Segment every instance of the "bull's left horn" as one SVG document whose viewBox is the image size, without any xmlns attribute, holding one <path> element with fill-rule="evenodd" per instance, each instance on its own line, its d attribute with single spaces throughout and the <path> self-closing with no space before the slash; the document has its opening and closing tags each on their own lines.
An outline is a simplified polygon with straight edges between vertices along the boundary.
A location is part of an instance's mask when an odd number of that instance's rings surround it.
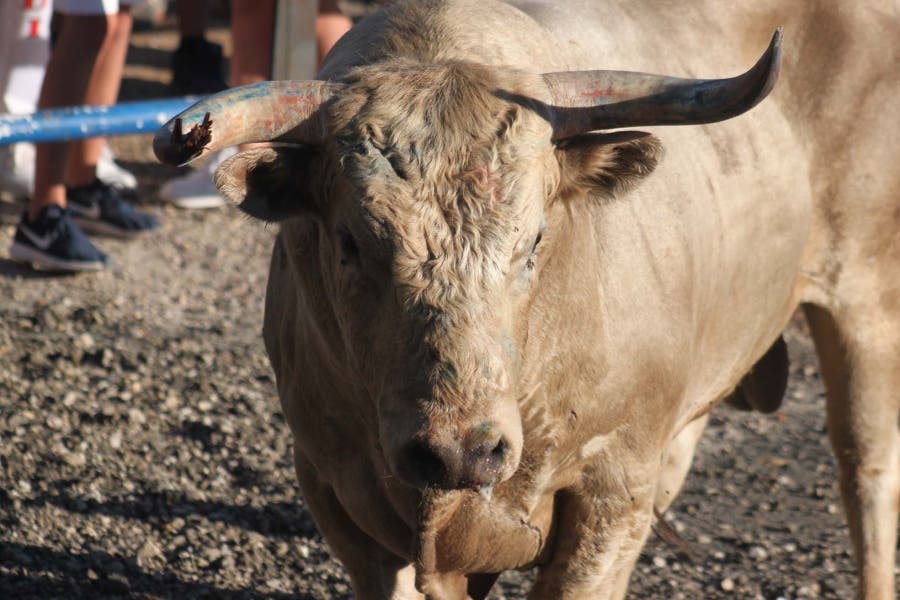
<svg viewBox="0 0 900 600">
<path fill-rule="evenodd" d="M 550 92 L 551 104 L 547 108 L 554 133 L 554 139 L 561 139 L 596 130 L 637 126 L 702 124 L 715 122 L 734 117 L 750 109 L 767 96 L 775 84 L 780 68 L 782 30 L 777 28 L 768 48 L 756 64 L 747 72 L 736 77 L 724 79 L 683 79 L 643 73 L 616 71 L 580 71 L 543 74 L 543 78 Z"/>
<path fill-rule="evenodd" d="M 269 81 L 230 89 L 201 100 L 172 119 L 156 133 L 153 144 L 154 153 L 162 163 L 181 165 L 191 161 L 205 151 L 214 151 L 221 148 L 251 142 L 293 142 L 313 145 L 321 143 L 327 135 L 325 119 L 319 108 L 344 85 L 318 81 Z"/>
</svg>

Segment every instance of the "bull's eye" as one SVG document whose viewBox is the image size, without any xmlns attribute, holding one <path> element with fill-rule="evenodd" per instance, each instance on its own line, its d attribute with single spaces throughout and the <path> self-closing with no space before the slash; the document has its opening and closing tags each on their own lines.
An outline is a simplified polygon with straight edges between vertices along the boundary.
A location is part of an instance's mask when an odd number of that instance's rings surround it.
<svg viewBox="0 0 900 600">
<path fill-rule="evenodd" d="M 347 266 L 351 264 L 355 264 L 358 260 L 359 256 L 359 250 L 356 241 L 350 233 L 345 231 L 340 231 L 338 234 L 341 250 L 341 257 L 340 262 L 342 266 Z"/>
</svg>

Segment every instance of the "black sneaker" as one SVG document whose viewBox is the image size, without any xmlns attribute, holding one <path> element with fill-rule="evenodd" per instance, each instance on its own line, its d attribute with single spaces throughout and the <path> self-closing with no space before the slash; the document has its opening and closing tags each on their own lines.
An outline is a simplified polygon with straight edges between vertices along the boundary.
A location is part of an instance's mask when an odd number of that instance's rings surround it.
<svg viewBox="0 0 900 600">
<path fill-rule="evenodd" d="M 157 229 L 160 223 L 154 216 L 139 212 L 123 199 L 116 189 L 99 180 L 95 180 L 92 184 L 75 188 L 67 188 L 67 202 L 74 221 L 89 233 L 122 237 L 131 237 Z"/>
<path fill-rule="evenodd" d="M 21 221 L 16 230 L 10 252 L 12 260 L 30 264 L 35 268 L 62 271 L 88 271 L 104 269 L 107 262 L 107 256 L 93 245 L 79 227 L 71 219 L 68 211 L 57 205 L 51 205 L 43 208 L 34 222 L 29 222 L 25 212 L 22 217 Z"/>
<path fill-rule="evenodd" d="M 168 91 L 173 95 L 181 96 L 191 94 L 209 94 L 221 91 L 228 87 L 224 74 L 225 74 L 222 47 L 201 37 L 183 37 L 177 50 L 173 53 L 171 62 L 172 80 Z"/>
</svg>

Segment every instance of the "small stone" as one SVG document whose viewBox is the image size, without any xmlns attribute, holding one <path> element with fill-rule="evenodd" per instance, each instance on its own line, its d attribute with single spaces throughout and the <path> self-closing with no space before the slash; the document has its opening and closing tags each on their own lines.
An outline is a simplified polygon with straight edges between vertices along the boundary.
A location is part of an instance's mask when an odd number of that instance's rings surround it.
<svg viewBox="0 0 900 600">
<path fill-rule="evenodd" d="M 730 592 L 735 589 L 735 584 L 733 580 L 729 578 L 726 578 L 721 581 L 720 586 L 723 591 Z"/>
<path fill-rule="evenodd" d="M 110 573 L 104 583 L 103 588 L 108 592 L 115 594 L 127 594 L 130 589 L 130 583 L 127 577 L 122 573 Z"/>
<path fill-rule="evenodd" d="M 63 460 L 70 466 L 78 468 L 85 466 L 86 462 L 86 458 L 84 454 L 80 452 L 71 452 L 63 454 Z"/>
<path fill-rule="evenodd" d="M 310 554 L 310 551 L 307 545 L 303 544 L 301 544 L 298 549 L 300 556 L 305 559 L 309 558 Z"/>
<path fill-rule="evenodd" d="M 667 564 L 667 562 L 665 558 L 661 556 L 654 556 L 652 560 L 653 563 L 655 567 L 660 568 L 664 568 Z"/>
<path fill-rule="evenodd" d="M 93 348 L 95 344 L 93 337 L 88 333 L 84 333 L 79 335 L 75 342 L 76 346 L 83 349 L 89 350 Z"/>
<path fill-rule="evenodd" d="M 284 582 L 280 579 L 272 578 L 265 582 L 266 586 L 273 589 L 280 589 L 284 586 Z"/>
<path fill-rule="evenodd" d="M 146 423 L 146 418 L 142 411 L 136 408 L 131 408 L 128 412 L 129 421 L 137 425 L 142 425 Z"/>
<path fill-rule="evenodd" d="M 111 448 L 116 449 L 121 448 L 122 444 L 122 435 L 120 431 L 115 431 L 110 435 L 109 440 L 109 444 Z"/>
<path fill-rule="evenodd" d="M 149 562 L 158 558 L 163 558 L 163 554 L 161 550 L 152 540 L 147 539 L 138 551 L 137 556 L 137 561 L 140 567 L 144 567 Z"/>
</svg>

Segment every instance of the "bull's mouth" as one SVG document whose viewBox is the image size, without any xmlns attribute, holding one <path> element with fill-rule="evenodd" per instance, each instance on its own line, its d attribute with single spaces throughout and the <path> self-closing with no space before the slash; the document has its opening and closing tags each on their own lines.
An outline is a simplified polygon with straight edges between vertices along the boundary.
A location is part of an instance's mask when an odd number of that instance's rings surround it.
<svg viewBox="0 0 900 600">
<path fill-rule="evenodd" d="M 467 490 L 428 490 L 423 493 L 417 516 L 415 567 L 420 575 L 452 572 L 475 573 L 487 573 L 527 567 L 535 562 L 543 549 L 549 530 L 549 521 L 544 528 L 530 523 L 526 515 L 500 502 L 486 502 L 482 492 L 477 493 Z"/>
</svg>

